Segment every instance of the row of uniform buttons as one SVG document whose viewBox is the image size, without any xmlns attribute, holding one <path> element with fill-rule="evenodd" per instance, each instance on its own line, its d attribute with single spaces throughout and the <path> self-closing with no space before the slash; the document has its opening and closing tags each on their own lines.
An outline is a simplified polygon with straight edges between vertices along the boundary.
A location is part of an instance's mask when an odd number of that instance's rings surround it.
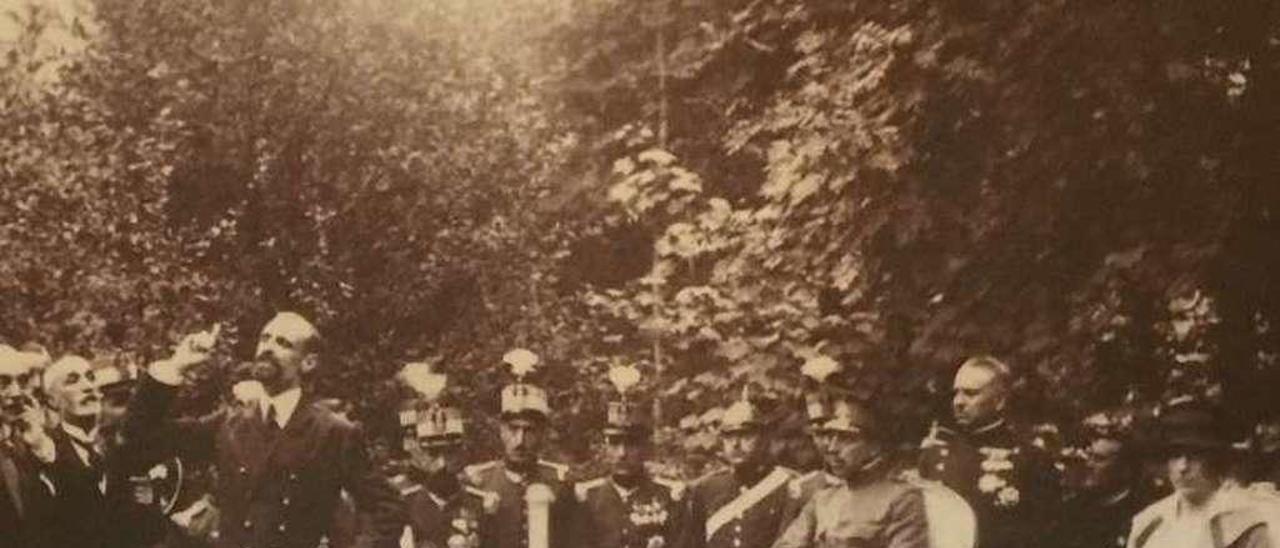
<svg viewBox="0 0 1280 548">
<path fill-rule="evenodd" d="M 281 498 L 281 505 L 284 507 L 289 507 L 291 503 L 290 497 L 286 495 Z M 246 518 L 243 523 L 243 528 L 247 530 L 252 528 L 253 523 L 251 519 Z M 276 529 L 280 533 L 284 533 L 287 531 L 287 527 L 285 523 L 279 523 Z M 287 479 L 292 483 L 296 483 L 298 479 L 296 473 L 290 472 Z M 241 465 L 237 471 L 242 475 L 247 475 L 247 468 Z"/>
</svg>

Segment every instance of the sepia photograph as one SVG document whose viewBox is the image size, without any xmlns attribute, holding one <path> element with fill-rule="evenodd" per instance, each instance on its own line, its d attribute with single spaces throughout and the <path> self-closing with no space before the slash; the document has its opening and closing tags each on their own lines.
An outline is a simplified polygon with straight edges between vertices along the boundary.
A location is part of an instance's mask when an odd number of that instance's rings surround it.
<svg viewBox="0 0 1280 548">
<path fill-rule="evenodd" d="M 1173 0 L 0 0 L 0 548 L 1280 548 L 1280 2 Z"/>
</svg>

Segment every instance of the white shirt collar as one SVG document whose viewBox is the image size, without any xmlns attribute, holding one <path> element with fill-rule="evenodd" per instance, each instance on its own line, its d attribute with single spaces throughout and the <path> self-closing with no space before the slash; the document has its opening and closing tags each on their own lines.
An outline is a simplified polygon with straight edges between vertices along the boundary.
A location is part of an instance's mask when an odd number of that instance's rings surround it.
<svg viewBox="0 0 1280 548">
<path fill-rule="evenodd" d="M 95 444 L 98 433 L 96 425 L 92 430 L 87 432 L 83 429 L 64 420 L 61 425 L 64 432 L 73 439 L 81 443 L 91 446 Z"/>
<path fill-rule="evenodd" d="M 301 387 L 295 387 L 286 390 L 274 396 L 261 399 L 260 404 L 263 416 L 266 416 L 270 406 L 275 408 L 275 419 L 278 426 L 283 429 L 288 423 L 295 411 L 301 399 Z"/>
</svg>

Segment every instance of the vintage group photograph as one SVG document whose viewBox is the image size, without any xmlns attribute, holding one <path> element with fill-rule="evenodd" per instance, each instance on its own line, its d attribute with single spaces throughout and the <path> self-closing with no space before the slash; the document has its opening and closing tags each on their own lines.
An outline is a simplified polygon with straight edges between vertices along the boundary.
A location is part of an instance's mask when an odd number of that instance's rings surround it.
<svg viewBox="0 0 1280 548">
<path fill-rule="evenodd" d="M 1280 548 L 1280 1 L 1238 0 L 0 0 L 0 548 Z"/>
</svg>

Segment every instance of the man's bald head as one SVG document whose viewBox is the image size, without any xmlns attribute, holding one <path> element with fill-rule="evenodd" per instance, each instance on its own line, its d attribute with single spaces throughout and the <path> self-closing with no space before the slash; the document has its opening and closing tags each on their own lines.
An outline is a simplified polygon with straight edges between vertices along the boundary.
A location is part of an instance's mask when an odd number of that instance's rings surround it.
<svg viewBox="0 0 1280 548">
<path fill-rule="evenodd" d="M 956 423 L 966 427 L 979 427 L 997 420 L 1004 411 L 1012 375 L 1011 370 L 1005 363 L 991 356 L 978 356 L 966 360 L 958 369 L 954 380 L 953 407 Z"/>
<path fill-rule="evenodd" d="M 275 394 L 300 384 L 302 375 L 311 371 L 318 365 L 318 354 L 321 343 L 319 331 L 313 324 L 300 314 L 286 311 L 277 313 L 262 329 L 255 354 L 255 365 L 253 369 L 253 377 L 262 383 L 270 394 Z"/>
</svg>

